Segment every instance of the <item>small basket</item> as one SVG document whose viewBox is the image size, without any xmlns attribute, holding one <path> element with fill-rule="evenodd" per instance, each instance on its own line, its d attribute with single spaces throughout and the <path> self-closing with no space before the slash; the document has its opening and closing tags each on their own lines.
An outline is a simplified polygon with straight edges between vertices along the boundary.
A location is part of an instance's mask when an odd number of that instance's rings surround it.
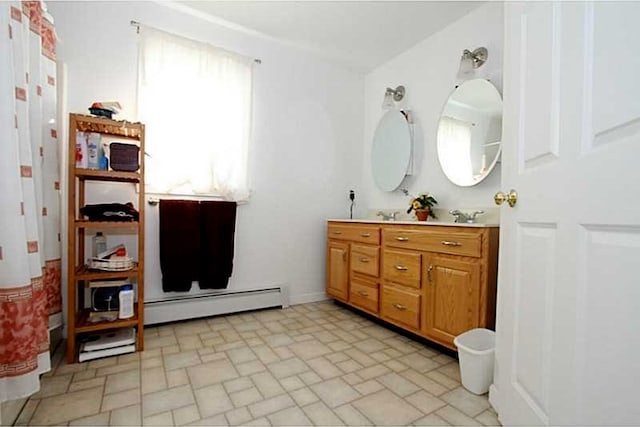
<svg viewBox="0 0 640 427">
<path fill-rule="evenodd" d="M 113 257 L 109 259 L 90 258 L 88 268 L 93 269 L 107 271 L 124 271 L 132 269 L 134 265 L 133 259 L 125 256 L 126 257 Z"/>
<path fill-rule="evenodd" d="M 110 166 L 115 171 L 136 172 L 139 168 L 139 148 L 137 145 L 114 142 L 112 142 L 109 147 L 110 151 Z"/>
</svg>

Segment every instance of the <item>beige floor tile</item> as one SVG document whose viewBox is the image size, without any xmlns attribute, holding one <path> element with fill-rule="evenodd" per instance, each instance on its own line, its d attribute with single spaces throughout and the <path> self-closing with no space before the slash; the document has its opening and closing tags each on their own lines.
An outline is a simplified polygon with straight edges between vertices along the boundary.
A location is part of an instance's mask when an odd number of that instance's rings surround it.
<svg viewBox="0 0 640 427">
<path fill-rule="evenodd" d="M 139 352 L 134 352 L 126 354 L 118 356 L 117 355 L 118 363 L 119 364 L 123 364 L 135 361 L 139 361 L 141 359 L 140 354 Z"/>
<path fill-rule="evenodd" d="M 190 321 L 177 323 L 174 327 L 174 332 L 176 336 L 180 337 L 198 334 L 201 333 L 210 332 L 211 329 L 206 320 L 196 320 Z"/>
<path fill-rule="evenodd" d="M 69 426 L 106 426 L 110 424 L 110 418 L 111 412 L 107 411 L 107 412 L 100 413 L 95 415 L 81 418 L 69 422 Z"/>
<path fill-rule="evenodd" d="M 327 426 L 340 426 L 344 425 L 341 419 L 330 409 L 322 402 L 317 402 L 304 407 L 303 409 L 305 413 L 312 421 L 314 425 Z"/>
<path fill-rule="evenodd" d="M 72 382 L 69 386 L 68 391 L 71 392 L 77 391 L 103 386 L 105 382 L 106 377 L 102 376 L 104 377 L 100 377 L 89 379 L 82 381 Z M 136 372 L 135 370 L 131 372 Z"/>
<path fill-rule="evenodd" d="M 361 384 L 364 380 L 356 374 L 355 373 L 351 373 L 346 375 L 342 376 L 342 379 L 349 384 L 353 386 L 357 384 Z"/>
<path fill-rule="evenodd" d="M 171 411 L 161 413 L 152 416 L 144 417 L 143 422 L 143 426 L 172 426 L 174 425 Z"/>
<path fill-rule="evenodd" d="M 87 369 L 95 369 L 113 366 L 119 363 L 117 357 L 106 357 L 108 358 L 103 358 L 90 361 L 88 363 Z"/>
<path fill-rule="evenodd" d="M 40 382 L 40 391 L 32 396 L 36 399 L 40 399 L 52 396 L 66 393 L 72 378 L 73 374 L 67 374 L 65 375 L 57 375 L 49 377 L 43 377 Z"/>
<path fill-rule="evenodd" d="M 404 397 L 421 389 L 413 383 L 407 380 L 401 376 L 394 372 L 392 372 L 379 377 L 376 380 L 401 397 Z"/>
<path fill-rule="evenodd" d="M 140 426 L 141 422 L 141 408 L 139 404 L 134 405 L 116 409 L 111 411 L 111 415 L 109 424 L 112 426 Z"/>
<path fill-rule="evenodd" d="M 439 416 L 435 414 L 430 414 L 420 419 L 413 423 L 414 426 L 447 426 L 452 425 Z"/>
<path fill-rule="evenodd" d="M 252 347 L 252 349 L 262 363 L 268 364 L 279 361 L 280 359 L 276 353 L 267 345 L 260 344 L 256 346 Z"/>
<path fill-rule="evenodd" d="M 172 335 L 168 336 L 159 337 L 151 338 L 145 338 L 144 343 L 145 349 L 150 350 L 175 345 L 178 343 L 176 337 Z"/>
<path fill-rule="evenodd" d="M 322 382 L 322 378 L 317 374 L 313 371 L 308 371 L 298 375 L 299 378 L 308 386 L 321 382 Z"/>
<path fill-rule="evenodd" d="M 17 426 L 24 426 L 28 425 L 29 421 L 32 417 L 40 401 L 37 399 L 30 398 L 24 405 L 21 412 L 19 413 L 14 425 Z"/>
<path fill-rule="evenodd" d="M 425 391 L 421 390 L 421 391 L 406 397 L 405 400 L 413 405 L 425 414 L 429 414 L 446 405 L 447 403 Z"/>
<path fill-rule="evenodd" d="M 311 386 L 311 388 L 330 408 L 334 408 L 350 402 L 360 397 L 360 393 L 341 379 L 340 378 L 336 378 Z"/>
<path fill-rule="evenodd" d="M 195 391 L 196 399 L 200 413 L 204 417 L 209 417 L 223 413 L 234 408 L 232 402 L 221 384 L 215 384 L 196 390 Z"/>
<path fill-rule="evenodd" d="M 455 380 L 448 376 L 442 373 L 437 370 L 433 370 L 424 374 L 429 378 L 433 380 L 442 385 L 448 389 L 452 389 L 461 386 L 460 381 Z"/>
<path fill-rule="evenodd" d="M 115 409 L 128 406 L 134 404 L 139 404 L 141 392 L 139 388 L 138 388 L 103 396 L 102 403 L 101 412 L 109 411 Z"/>
<path fill-rule="evenodd" d="M 384 386 L 375 380 L 370 380 L 354 385 L 354 387 L 360 394 L 365 395 L 371 394 L 381 390 L 385 388 Z"/>
<path fill-rule="evenodd" d="M 308 388 L 305 387 L 294 391 L 290 393 L 290 395 L 300 407 L 305 406 L 311 403 L 317 402 L 320 398 Z"/>
<path fill-rule="evenodd" d="M 195 350 L 203 348 L 203 344 L 200 339 L 198 335 L 190 335 L 188 336 L 178 336 L 178 344 L 182 351 Z"/>
<path fill-rule="evenodd" d="M 232 349 L 226 352 L 229 359 L 235 364 L 239 364 L 256 360 L 257 358 L 256 354 L 252 350 L 251 348 L 247 347 L 239 347 L 241 348 Z"/>
<path fill-rule="evenodd" d="M 223 413 L 215 416 L 204 418 L 198 421 L 194 422 L 188 425 L 195 426 L 205 426 L 209 427 L 216 426 L 227 426 L 227 421 Z"/>
<path fill-rule="evenodd" d="M 198 421 L 201 417 L 197 405 L 190 405 L 180 408 L 176 409 L 172 411 L 173 415 L 173 419 L 176 426 L 186 425 L 193 422 Z"/>
<path fill-rule="evenodd" d="M 399 374 L 428 392 L 436 396 L 439 396 L 447 392 L 449 389 L 429 378 L 412 369 L 407 369 Z"/>
<path fill-rule="evenodd" d="M 201 363 L 201 361 L 197 351 L 191 350 L 169 355 L 163 356 L 164 362 L 164 366 L 166 370 L 171 370 L 175 369 L 184 368 L 197 365 Z"/>
<path fill-rule="evenodd" d="M 288 394 L 283 394 L 278 396 L 255 403 L 249 406 L 249 410 L 254 418 L 259 418 L 276 412 L 289 407 L 295 406 L 295 403 Z"/>
<path fill-rule="evenodd" d="M 301 409 L 297 407 L 292 407 L 277 412 L 272 414 L 267 417 L 273 426 L 309 426 L 313 424 Z"/>
<path fill-rule="evenodd" d="M 142 399 L 142 408 L 144 418 L 151 416 L 194 404 L 195 402 L 194 396 L 190 386 L 186 385 L 144 395 Z"/>
<path fill-rule="evenodd" d="M 415 370 L 424 373 L 440 367 L 440 364 L 416 352 L 398 358 L 398 360 L 406 365 L 411 367 Z"/>
<path fill-rule="evenodd" d="M 94 388 L 41 399 L 30 421 L 31 425 L 45 425 L 58 424 L 72 420 L 100 413 L 100 406 L 102 398 L 102 387 Z"/>
<path fill-rule="evenodd" d="M 296 376 L 290 376 L 279 381 L 281 385 L 286 391 L 290 392 L 301 388 L 305 386 L 305 384 Z"/>
<path fill-rule="evenodd" d="M 141 375 L 140 371 L 136 370 L 132 370 L 124 372 L 110 375 L 106 377 L 105 394 L 108 394 L 122 391 L 134 388 L 140 388 L 141 384 Z"/>
<path fill-rule="evenodd" d="M 163 390 L 168 387 L 165 372 L 161 366 L 156 368 L 146 369 L 141 371 L 140 375 L 141 379 L 141 391 L 143 395 Z"/>
<path fill-rule="evenodd" d="M 369 367 L 378 363 L 375 360 L 363 352 L 357 349 L 353 348 L 345 349 L 344 353 L 365 367 Z"/>
<path fill-rule="evenodd" d="M 327 344 L 329 348 L 330 348 L 334 351 L 342 351 L 347 349 L 352 348 L 352 345 L 342 340 L 337 340 L 339 341 L 334 341 Z"/>
<path fill-rule="evenodd" d="M 157 349 L 146 349 L 140 353 L 141 360 L 152 358 L 161 357 L 162 353 L 160 348 L 155 348 Z M 147 332 L 145 328 L 145 336 Z"/>
<path fill-rule="evenodd" d="M 300 358 L 304 360 L 312 359 L 326 354 L 332 353 L 332 350 L 324 344 L 318 341 L 314 341 L 314 337 L 312 335 L 308 335 L 312 341 L 305 342 L 305 341 L 290 345 L 289 348 Z"/>
<path fill-rule="evenodd" d="M 416 349 L 408 343 L 406 338 L 402 337 L 396 335 L 390 338 L 385 339 L 385 343 L 390 347 L 395 349 L 403 354 L 407 354 L 412 353 L 416 351 Z"/>
<path fill-rule="evenodd" d="M 368 353 L 370 357 L 377 361 L 379 363 L 388 362 L 391 358 L 382 351 L 378 351 L 376 352 Z"/>
<path fill-rule="evenodd" d="M 469 417 L 465 414 L 453 407 L 448 405 L 438 410 L 435 414 L 439 416 L 448 422 L 453 425 L 468 426 L 478 426 L 482 424 L 474 419 Z"/>
<path fill-rule="evenodd" d="M 246 407 L 236 409 L 232 410 L 225 413 L 226 418 L 229 424 L 229 425 L 233 426 L 238 425 L 242 425 L 252 419 L 251 415 Z"/>
<path fill-rule="evenodd" d="M 400 372 L 405 370 L 409 368 L 409 367 L 400 362 L 396 360 L 390 360 L 388 361 L 383 363 L 384 365 L 390 369 L 395 372 Z"/>
<path fill-rule="evenodd" d="M 95 376 L 104 376 L 128 371 L 129 370 L 136 370 L 140 368 L 140 361 L 135 361 L 131 362 L 125 363 L 106 367 L 98 368 Z"/>
<path fill-rule="evenodd" d="M 281 360 L 283 360 L 295 357 L 295 355 L 288 347 L 284 346 L 279 346 L 281 347 L 274 347 L 273 350 L 279 358 Z"/>
<path fill-rule="evenodd" d="M 470 417 L 475 417 L 489 408 L 489 404 L 487 398 L 483 396 L 478 396 L 468 391 L 461 387 L 460 387 L 440 396 L 440 398 L 455 408 L 461 411 Z"/>
<path fill-rule="evenodd" d="M 319 357 L 314 359 L 308 360 L 306 362 L 319 376 L 325 380 L 343 375 L 343 373 L 339 368 L 329 361 L 323 357 Z"/>
<path fill-rule="evenodd" d="M 360 370 L 356 372 L 358 376 L 365 380 L 373 379 L 389 373 L 391 371 L 387 367 L 381 364 L 377 364 Z"/>
<path fill-rule="evenodd" d="M 264 398 L 270 398 L 284 393 L 285 391 L 282 386 L 281 383 L 276 380 L 270 372 L 261 372 L 251 376 L 251 379 Z"/>
<path fill-rule="evenodd" d="M 222 382 L 235 378 L 239 376 L 232 363 L 226 359 L 209 362 L 187 368 L 187 372 L 192 385 L 195 389 Z"/>
<path fill-rule="evenodd" d="M 145 369 L 164 366 L 163 365 L 163 361 L 162 357 L 155 357 L 151 358 L 145 358 L 141 359 L 141 369 Z"/>
<path fill-rule="evenodd" d="M 238 372 L 242 376 L 246 376 L 265 371 L 267 369 L 263 363 L 258 360 L 237 364 L 235 366 Z"/>
<path fill-rule="evenodd" d="M 243 424 L 245 426 L 258 426 L 256 427 L 263 426 L 271 426 L 271 425 L 269 421 L 266 417 L 262 417 L 260 418 L 259 418 Z"/>
<path fill-rule="evenodd" d="M 229 394 L 229 397 L 236 408 L 242 407 L 263 400 L 263 398 L 257 388 L 251 386 L 251 388 L 235 392 Z"/>
<path fill-rule="evenodd" d="M 331 363 L 335 363 L 336 366 L 341 370 L 346 373 L 354 372 L 363 368 L 363 366 L 354 360 L 349 359 L 344 361 L 336 363 L 335 362 L 331 362 Z"/>
<path fill-rule="evenodd" d="M 498 419 L 496 413 L 492 410 L 490 409 L 483 412 L 479 415 L 475 417 L 475 419 L 485 426 L 501 426 L 501 424 Z"/>
<path fill-rule="evenodd" d="M 350 404 L 359 411 L 376 425 L 403 425 L 408 424 L 422 417 L 422 413 L 388 390 L 383 390 L 354 401 Z"/>
<path fill-rule="evenodd" d="M 168 355 L 180 353 L 180 349 L 179 345 L 175 344 L 175 345 L 166 346 L 161 348 L 162 355 L 164 356 L 168 356 Z"/>
<path fill-rule="evenodd" d="M 448 364 L 438 368 L 438 372 L 439 372 L 459 382 L 461 382 L 459 365 L 456 361 L 452 363 Z"/>
<path fill-rule="evenodd" d="M 271 372 L 276 378 L 283 378 L 302 373 L 308 371 L 309 367 L 300 359 L 296 357 L 288 359 L 268 365 L 268 368 Z"/>
<path fill-rule="evenodd" d="M 334 411 L 341 419 L 346 425 L 351 426 L 371 426 L 372 422 L 369 420 L 351 405 L 347 404 L 334 409 Z"/>
<path fill-rule="evenodd" d="M 383 350 L 387 348 L 386 344 L 378 340 L 373 338 L 369 338 L 362 341 L 357 342 L 353 343 L 354 347 L 366 353 L 372 353 L 377 352 Z"/>
<path fill-rule="evenodd" d="M 227 393 L 233 393 L 238 391 L 247 389 L 255 386 L 249 377 L 241 377 L 235 379 L 224 382 L 223 385 Z"/>
<path fill-rule="evenodd" d="M 167 388 L 171 388 L 183 385 L 189 384 L 189 378 L 186 369 L 178 369 L 176 370 L 166 371 L 165 374 L 167 382 Z"/>
<path fill-rule="evenodd" d="M 97 369 L 86 369 L 88 370 L 81 371 L 73 374 L 72 383 L 74 382 L 83 381 L 90 379 L 95 378 L 96 373 Z"/>
</svg>

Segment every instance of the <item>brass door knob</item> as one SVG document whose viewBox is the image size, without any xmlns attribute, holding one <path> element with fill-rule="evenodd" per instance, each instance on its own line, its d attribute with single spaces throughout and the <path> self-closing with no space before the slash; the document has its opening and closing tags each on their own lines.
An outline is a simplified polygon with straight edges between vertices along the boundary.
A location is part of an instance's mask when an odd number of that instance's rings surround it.
<svg viewBox="0 0 640 427">
<path fill-rule="evenodd" d="M 510 193 L 505 194 L 500 191 L 495 194 L 494 196 L 494 200 L 496 205 L 501 205 L 506 201 L 510 207 L 514 207 L 516 204 L 518 196 L 516 191 L 512 189 L 508 192 Z"/>
</svg>

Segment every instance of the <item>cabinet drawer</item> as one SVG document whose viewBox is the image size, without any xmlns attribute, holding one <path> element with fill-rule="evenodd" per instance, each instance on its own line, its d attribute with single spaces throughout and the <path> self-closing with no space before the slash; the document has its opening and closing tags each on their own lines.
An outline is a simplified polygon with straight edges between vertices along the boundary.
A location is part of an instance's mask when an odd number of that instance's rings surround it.
<svg viewBox="0 0 640 427">
<path fill-rule="evenodd" d="M 413 329 L 419 329 L 420 325 L 420 302 L 421 296 L 401 289 L 384 285 L 382 288 L 382 294 L 380 308 L 381 316 L 407 326 Z"/>
<path fill-rule="evenodd" d="M 481 257 L 482 238 L 481 234 L 469 231 L 460 231 L 453 227 L 451 232 L 447 231 L 417 230 L 384 229 L 383 234 L 383 245 L 398 248 L 404 248 L 450 254 L 477 257 Z"/>
<path fill-rule="evenodd" d="M 380 243 L 380 231 L 378 226 L 352 224 L 348 225 L 329 223 L 328 228 L 328 238 L 335 239 L 346 240 L 377 245 Z"/>
<path fill-rule="evenodd" d="M 353 244 L 351 246 L 350 266 L 352 271 L 361 273 L 376 277 L 379 275 L 379 247 L 375 247 Z"/>
<path fill-rule="evenodd" d="M 407 251 L 385 249 L 383 253 L 383 279 L 415 288 L 420 288 L 421 264 L 421 254 Z"/>
<path fill-rule="evenodd" d="M 378 309 L 379 293 L 377 284 L 371 284 L 357 280 L 351 280 L 350 289 L 349 301 L 354 305 L 362 308 L 373 313 L 378 313 Z"/>
</svg>

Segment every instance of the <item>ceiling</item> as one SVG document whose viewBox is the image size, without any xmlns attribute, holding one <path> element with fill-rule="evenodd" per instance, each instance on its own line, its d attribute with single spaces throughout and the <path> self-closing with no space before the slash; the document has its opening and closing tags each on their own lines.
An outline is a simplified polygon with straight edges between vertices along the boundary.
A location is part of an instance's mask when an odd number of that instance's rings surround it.
<svg viewBox="0 0 640 427">
<path fill-rule="evenodd" d="M 311 51 L 321 56 L 358 70 L 368 72 L 440 30 L 483 3 L 479 1 L 178 1 L 177 3 L 209 16 L 216 22 L 238 30 L 273 39 Z"/>
</svg>

